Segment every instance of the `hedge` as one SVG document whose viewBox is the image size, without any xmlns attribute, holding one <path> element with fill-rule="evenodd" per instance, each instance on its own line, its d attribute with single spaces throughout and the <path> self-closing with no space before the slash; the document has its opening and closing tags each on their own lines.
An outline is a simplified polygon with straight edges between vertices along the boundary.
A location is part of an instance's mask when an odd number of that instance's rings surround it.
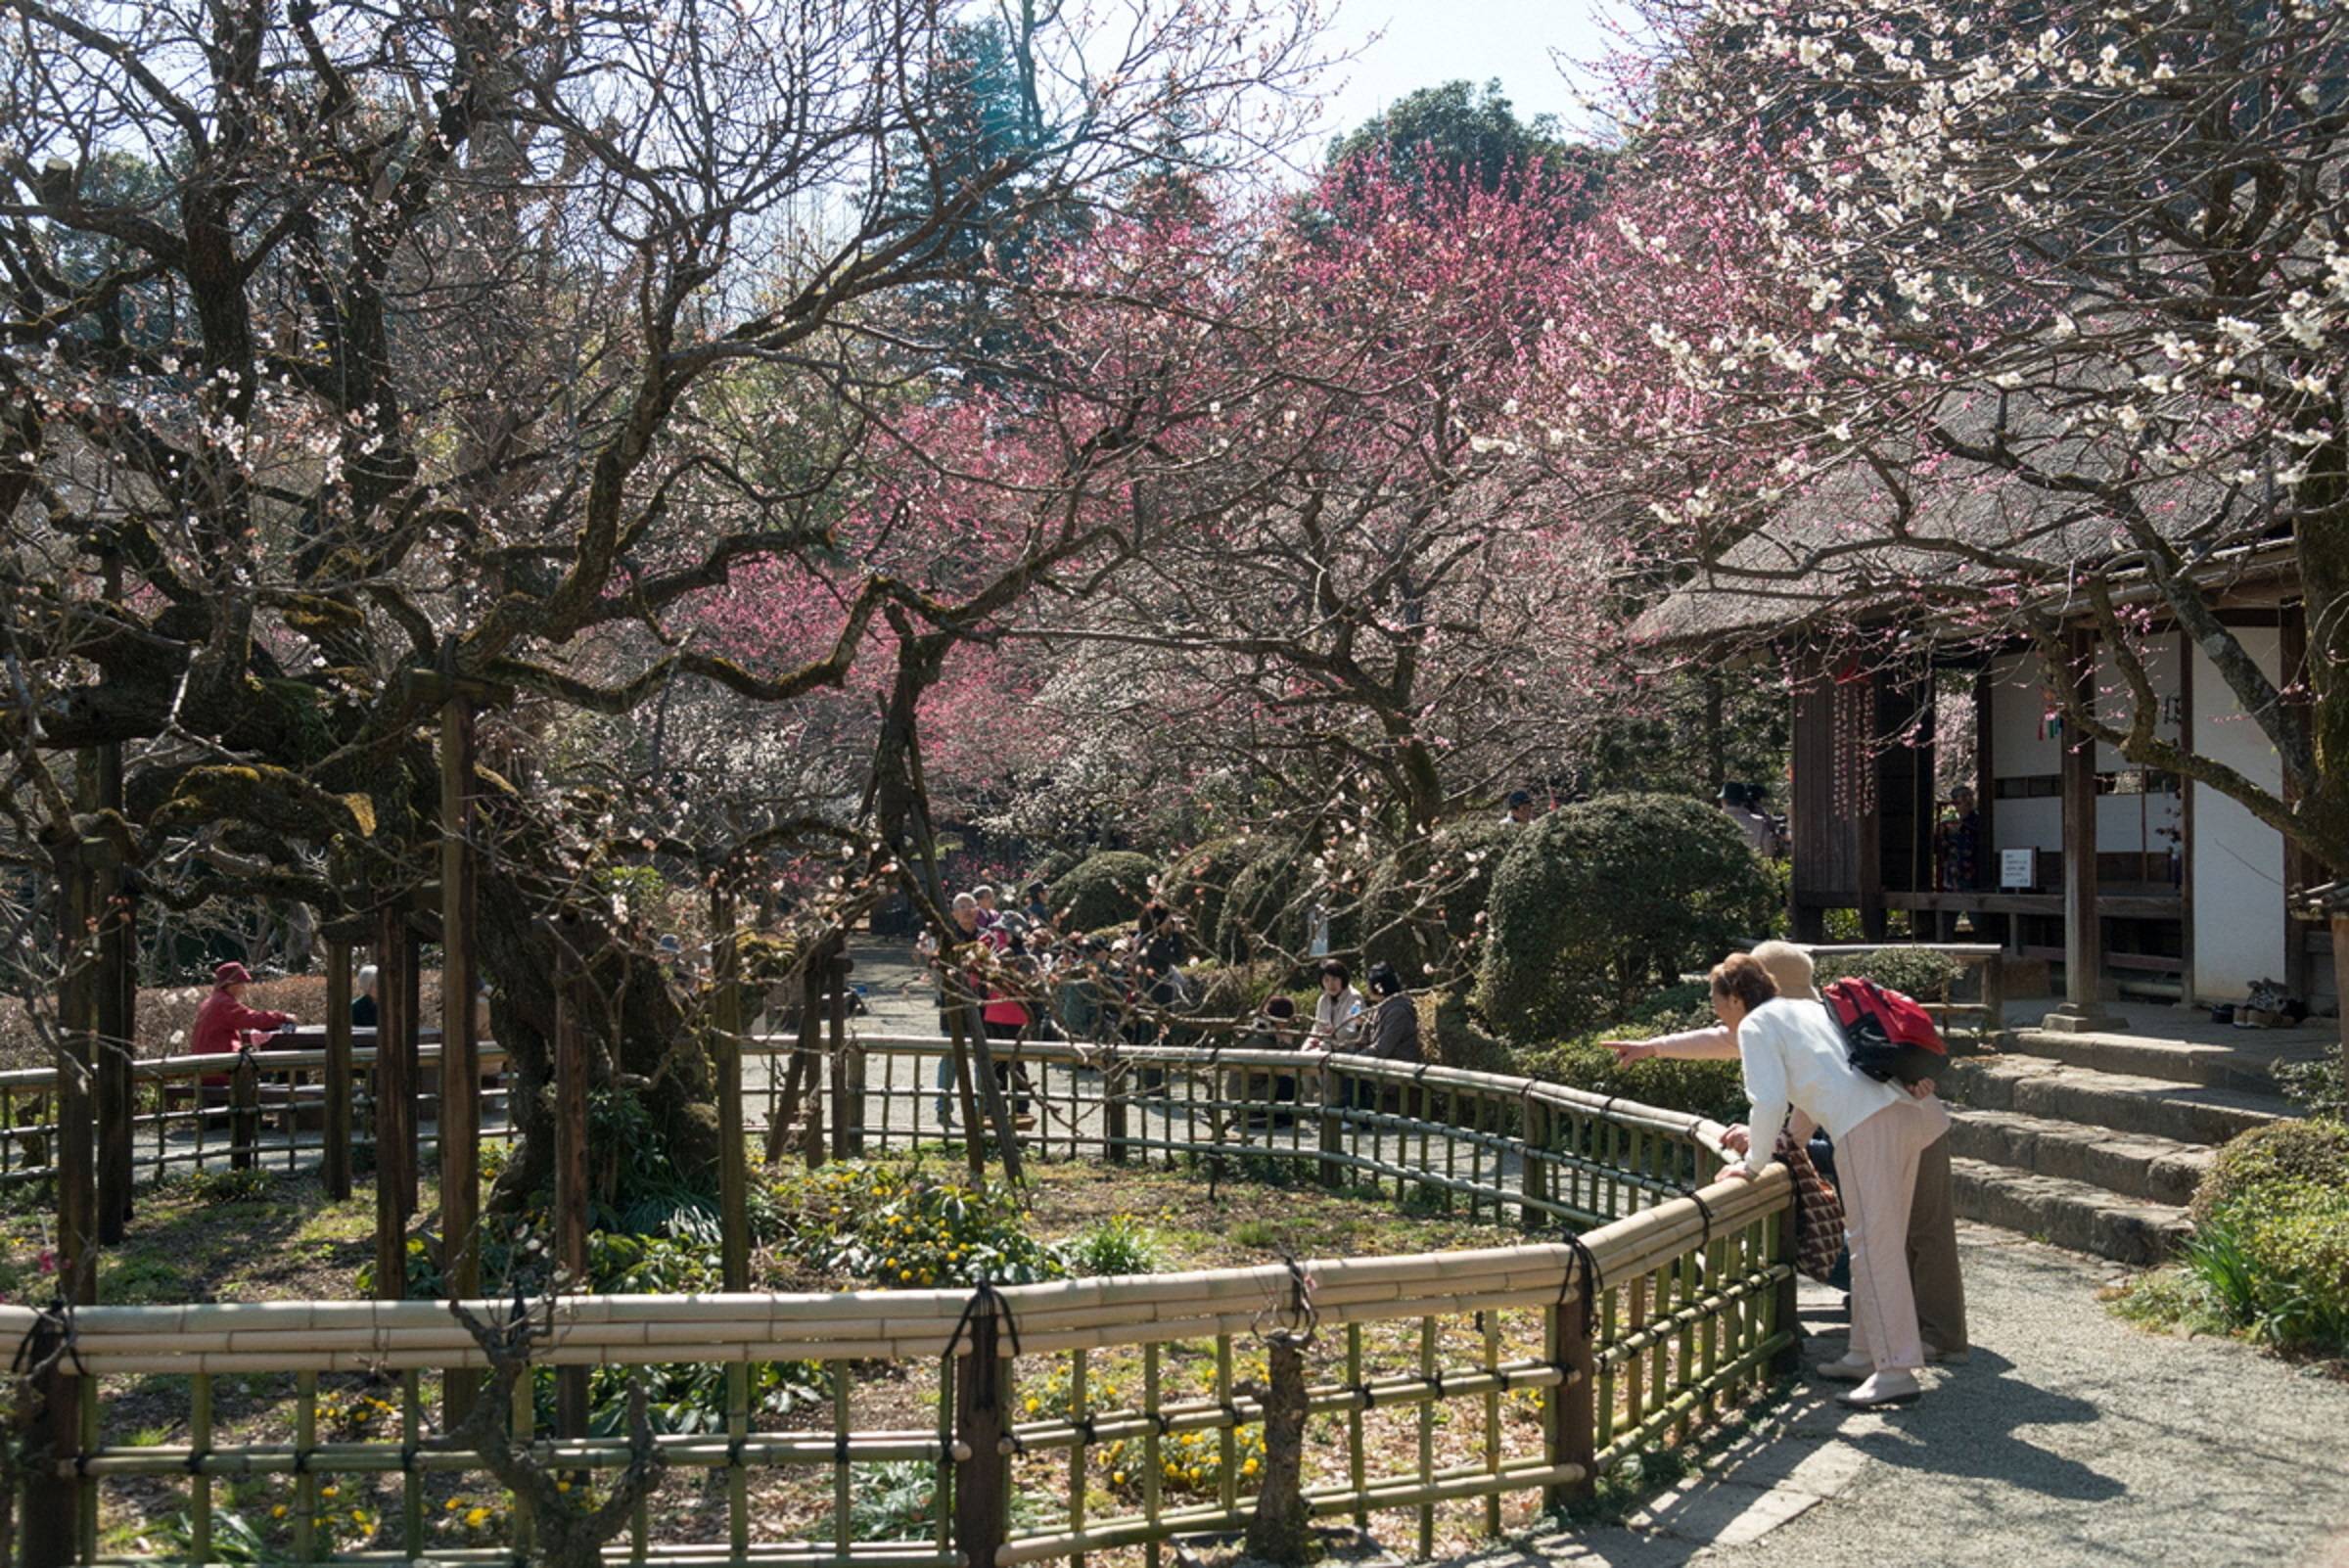
<svg viewBox="0 0 2349 1568">
<path fill-rule="evenodd" d="M 1658 986 L 1720 960 L 1739 938 L 1765 930 L 1772 913 L 1770 881 L 1748 842 L 1725 814 L 1689 797 L 1619 794 L 1570 806 L 1519 829 L 1494 874 L 1477 998 L 1484 1015 L 1516 1040 L 1573 1038 L 1627 1011 Z"/>
<path fill-rule="evenodd" d="M 1413 987 L 1429 979 L 1428 958 L 1436 959 L 1439 978 L 1460 969 L 1472 975 L 1480 958 L 1483 922 L 1495 868 L 1521 829 L 1483 817 L 1442 824 L 1428 840 L 1400 849 L 1375 865 L 1365 885 L 1360 923 L 1365 963 L 1388 962 Z"/>
<path fill-rule="evenodd" d="M 1220 927 L 1226 901 L 1236 880 L 1263 848 L 1262 843 L 1237 836 L 1203 843 L 1171 858 L 1161 872 L 1162 897 L 1183 916 L 1194 952 L 1205 954 L 1220 952 Z"/>
<path fill-rule="evenodd" d="M 2223 1210 L 2256 1199 L 2263 1188 L 2294 1184 L 2329 1185 L 2349 1192 L 2349 1127 L 2334 1121 L 2313 1119 L 2274 1123 L 2247 1130 L 2221 1148 L 2197 1188 L 2191 1203 L 2191 1215 L 2198 1224 Z"/>
<path fill-rule="evenodd" d="M 1920 1000 L 1935 1000 L 1961 972 L 1961 965 L 1941 954 L 1916 948 L 1893 947 L 1863 953 L 1833 954 L 1818 962 L 1816 981 L 1820 987 L 1835 979 L 1856 976 Z"/>
<path fill-rule="evenodd" d="M 1121 924 L 1130 931 L 1149 896 L 1158 865 L 1149 856 L 1133 852 L 1102 852 L 1089 856 L 1065 873 L 1048 891 L 1063 929 L 1089 930 Z"/>
</svg>

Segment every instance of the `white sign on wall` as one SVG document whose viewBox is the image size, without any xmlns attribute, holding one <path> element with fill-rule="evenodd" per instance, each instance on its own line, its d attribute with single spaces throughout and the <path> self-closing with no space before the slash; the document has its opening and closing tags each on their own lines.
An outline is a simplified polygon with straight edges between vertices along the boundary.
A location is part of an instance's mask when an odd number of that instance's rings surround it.
<svg viewBox="0 0 2349 1568">
<path fill-rule="evenodd" d="M 2001 850 L 2000 886 L 2003 891 L 2028 891 L 2036 885 L 2036 850 L 2029 848 Z"/>
</svg>

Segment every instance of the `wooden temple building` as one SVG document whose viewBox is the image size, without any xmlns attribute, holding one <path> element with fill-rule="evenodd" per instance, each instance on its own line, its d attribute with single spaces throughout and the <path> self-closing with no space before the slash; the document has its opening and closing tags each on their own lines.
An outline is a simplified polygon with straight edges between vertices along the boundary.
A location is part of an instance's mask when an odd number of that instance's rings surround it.
<svg viewBox="0 0 2349 1568">
<path fill-rule="evenodd" d="M 2078 1028 L 2095 1027 L 2098 1000 L 2126 993 L 2193 1004 L 2243 998 L 2257 981 L 2273 980 L 2322 1013 L 2337 1006 L 2331 933 L 2301 897 L 2331 876 L 2223 792 L 2124 760 L 2111 746 L 2072 744 L 2048 666 L 2029 641 L 1939 623 L 1917 608 L 1921 595 L 1882 591 L 1900 570 L 1850 546 L 1853 492 L 1822 509 L 1819 496 L 1745 534 L 1642 618 L 1635 636 L 1668 653 L 1772 661 L 1786 670 L 1793 695 L 1791 772 L 1783 797 L 1792 841 L 1791 920 L 1799 938 L 1821 939 L 1829 910 L 1855 910 L 1864 935 L 1878 941 L 1902 912 L 1918 940 L 2001 941 L 2012 954 L 2049 960 Z M 2141 589 L 2131 595 L 2147 618 L 2135 640 L 2155 696 L 2157 734 L 2191 752 L 2222 760 L 2267 790 L 2284 789 L 2279 754 L 2206 654 Z M 2204 587 L 2206 602 L 2280 691 L 2305 690 L 2306 627 L 2289 545 L 2276 541 L 2232 552 Z M 2043 557 L 2050 534 L 2041 499 L 1976 487 L 1936 513 L 1928 499 L 1911 524 L 2028 537 Z M 2070 652 L 2065 677 L 2086 681 L 2095 712 L 2126 728 L 2131 703 L 2084 603 L 2076 615 L 2055 611 Z M 1960 827 L 1954 798 L 1960 781 L 1971 786 L 1977 820 Z M 1972 760 L 1955 778 L 1938 754 L 1953 745 Z M 2110 532 L 2082 530 L 2076 548 L 2085 553 Z"/>
</svg>

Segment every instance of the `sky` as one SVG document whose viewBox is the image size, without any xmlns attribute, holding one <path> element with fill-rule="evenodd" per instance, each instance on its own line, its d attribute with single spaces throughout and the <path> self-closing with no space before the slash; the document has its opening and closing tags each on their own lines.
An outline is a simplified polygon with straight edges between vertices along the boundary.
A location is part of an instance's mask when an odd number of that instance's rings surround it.
<svg viewBox="0 0 2349 1568">
<path fill-rule="evenodd" d="M 1325 39 L 1333 52 L 1356 54 L 1352 62 L 1332 69 L 1321 87 L 1326 103 L 1316 145 L 1359 124 L 1409 91 L 1454 79 L 1480 84 L 1497 77 L 1520 119 L 1553 112 L 1570 130 L 1580 122 L 1572 91 L 1552 55 L 1588 62 L 1608 53 L 1612 43 L 1598 0 L 1335 0 L 1337 11 Z"/>
</svg>

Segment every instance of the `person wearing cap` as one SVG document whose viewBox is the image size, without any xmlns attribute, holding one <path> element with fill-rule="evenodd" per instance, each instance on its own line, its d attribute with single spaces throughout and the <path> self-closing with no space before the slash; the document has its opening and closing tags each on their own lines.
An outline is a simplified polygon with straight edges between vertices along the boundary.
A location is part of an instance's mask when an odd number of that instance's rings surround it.
<svg viewBox="0 0 2349 1568">
<path fill-rule="evenodd" d="M 1856 1409 L 1912 1403 L 1922 1394 L 1916 1375 L 1924 1360 L 1917 1316 L 1903 1252 L 1918 1155 L 1928 1144 L 1947 1135 L 1950 1119 L 1940 1106 L 1864 1074 L 1852 1065 L 1844 1033 L 1824 1008 L 1801 998 L 1781 998 L 1768 972 L 1752 955 L 1737 952 L 1715 967 L 1709 978 L 1714 1015 L 1736 1036 L 1746 1094 L 1752 1106 L 1748 1129 L 1731 1130 L 1723 1143 L 1744 1156 L 1722 1171 L 1721 1179 L 1754 1178 L 1769 1167 L 1791 1111 L 1800 1109 L 1837 1142 L 1852 1269 L 1850 1344 L 1846 1356 L 1822 1368 L 1822 1375 L 1860 1382 L 1840 1403 Z"/>
<path fill-rule="evenodd" d="M 1906 1255 L 1927 1361 L 1960 1363 L 1970 1359 L 1970 1340 L 1962 1273 L 1958 1250 L 1950 1138 L 1933 1139 L 1919 1154 L 1906 1238 Z M 1621 1064 L 1651 1057 L 1684 1060 L 1737 1060 L 1737 1037 L 1727 1026 L 1717 1026 L 1639 1040 L 1604 1039 Z M 1758 945 L 1751 954 L 1771 977 L 1781 998 L 1805 1000 L 1824 1010 L 1810 953 L 1790 943 L 1772 941 Z M 1798 1112 L 1789 1130 L 1799 1142 L 1809 1140 L 1810 1120 Z M 1914 1098 L 1929 1100 L 1934 1092 L 1929 1080 L 1910 1089 Z M 1837 1377 L 1837 1362 L 1821 1370 Z"/>
<path fill-rule="evenodd" d="M 199 1009 L 189 1045 L 191 1055 L 231 1054 L 295 1022 L 294 1015 L 285 1012 L 254 1009 L 245 1006 L 241 997 L 253 979 L 243 964 L 231 960 L 216 967 L 214 975 L 215 988 Z M 227 1075 L 207 1075 L 202 1081 L 205 1087 L 225 1087 L 230 1081 Z"/>
<path fill-rule="evenodd" d="M 1533 795 L 1524 789 L 1517 789 L 1510 792 L 1506 798 L 1504 814 L 1498 819 L 1501 825 L 1514 826 L 1530 824 L 1537 814 Z"/>
</svg>

